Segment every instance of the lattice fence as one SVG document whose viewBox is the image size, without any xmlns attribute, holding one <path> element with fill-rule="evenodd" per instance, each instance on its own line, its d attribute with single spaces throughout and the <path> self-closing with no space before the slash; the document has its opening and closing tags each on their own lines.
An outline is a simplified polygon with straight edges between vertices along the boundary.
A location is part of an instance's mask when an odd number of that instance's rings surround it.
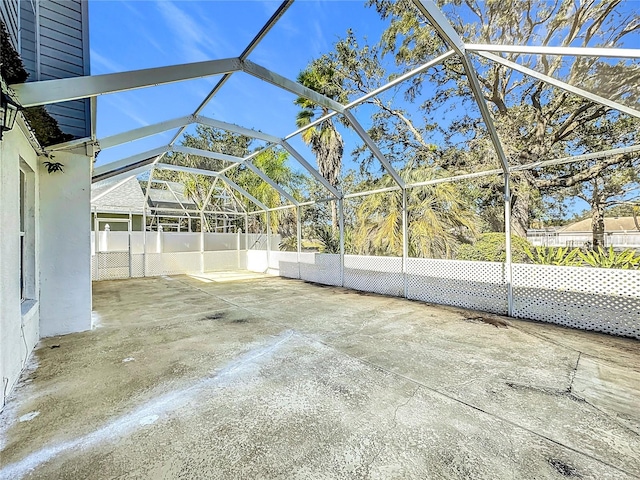
<svg viewBox="0 0 640 480">
<path fill-rule="evenodd" d="M 340 255 L 334 254 L 300 253 L 300 279 L 308 281 L 328 285 L 341 285 L 341 266 Z"/>
<path fill-rule="evenodd" d="M 512 271 L 514 317 L 543 321 L 580 329 L 596 331 L 640 339 L 640 271 L 514 264 Z M 403 297 L 406 283 L 406 298 L 506 315 L 508 311 L 508 294 L 505 263 L 408 258 L 404 274 L 401 258 L 368 256 L 344 255 L 343 287 L 358 290 Z M 301 279 L 329 285 L 340 285 L 340 255 L 301 253 L 299 263 L 295 252 L 269 252 L 269 272 L 284 277 Z M 253 261 L 248 261 L 248 268 L 258 264 L 258 271 L 267 271 L 267 252 L 252 251 Z"/>
<path fill-rule="evenodd" d="M 298 261 L 298 252 L 272 251 L 269 255 L 269 261 L 268 263 L 269 267 L 267 273 L 274 275 L 278 275 L 282 277 L 300 279 L 300 267 Z"/>
<path fill-rule="evenodd" d="M 537 265 L 513 264 L 514 316 L 564 325 L 570 327 L 640 338 L 640 271 L 578 267 L 560 267 Z"/>
<path fill-rule="evenodd" d="M 402 258 L 388 257 L 345 255 L 344 264 L 344 286 L 348 288 L 387 295 L 400 296 L 404 296 L 404 275 L 402 269 Z"/>
<path fill-rule="evenodd" d="M 433 303 L 449 305 L 503 314 L 508 313 L 507 290 L 505 279 L 505 265 L 500 263 L 409 258 L 407 262 L 407 298 Z"/>
</svg>

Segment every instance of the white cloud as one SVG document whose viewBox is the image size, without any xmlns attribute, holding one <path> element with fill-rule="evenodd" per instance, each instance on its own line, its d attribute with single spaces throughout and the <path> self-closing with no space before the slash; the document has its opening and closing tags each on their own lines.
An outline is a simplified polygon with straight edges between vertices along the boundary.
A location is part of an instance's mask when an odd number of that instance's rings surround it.
<svg viewBox="0 0 640 480">
<path fill-rule="evenodd" d="M 90 52 L 91 66 L 92 74 L 104 74 L 108 73 L 121 72 L 126 70 L 123 66 L 116 62 L 102 55 L 93 49 L 91 49 Z"/>
<path fill-rule="evenodd" d="M 173 2 L 163 0 L 156 3 L 175 42 L 179 47 L 183 55 L 183 61 L 188 62 L 202 61 L 219 58 L 223 58 L 228 50 L 227 46 L 224 41 L 216 39 L 215 31 L 211 31 L 211 26 L 205 27 L 204 23 L 193 17 Z"/>
</svg>

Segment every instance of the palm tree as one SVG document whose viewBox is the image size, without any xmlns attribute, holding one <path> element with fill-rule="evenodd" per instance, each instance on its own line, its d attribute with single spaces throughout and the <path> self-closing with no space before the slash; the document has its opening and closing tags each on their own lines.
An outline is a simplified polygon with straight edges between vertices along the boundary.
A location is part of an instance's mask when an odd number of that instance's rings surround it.
<svg viewBox="0 0 640 480">
<path fill-rule="evenodd" d="M 423 258 L 451 258 L 457 245 L 463 237 L 474 237 L 477 232 L 477 217 L 472 206 L 464 195 L 460 186 L 454 183 L 440 183 L 426 186 L 407 189 L 408 243 L 409 256 Z M 402 191 L 394 191 L 365 196 L 355 210 L 356 222 L 353 234 L 353 253 L 395 256 L 401 256 L 403 248 L 402 221 Z M 400 174 L 408 184 L 425 181 L 435 178 L 435 170 L 429 166 L 405 168 Z M 393 186 L 394 182 L 387 174 L 378 182 L 380 188 Z"/>
<path fill-rule="evenodd" d="M 308 144 L 316 157 L 319 173 L 334 187 L 338 187 L 342 164 L 342 160 L 344 145 L 343 140 L 332 119 L 327 119 L 304 131 L 302 135 L 303 141 Z M 305 70 L 300 73 L 297 78 L 298 82 L 307 87 L 332 99 L 340 102 L 346 100 L 346 93 L 342 87 L 342 82 L 337 72 L 328 62 L 321 58 L 315 61 Z M 296 118 L 296 125 L 300 128 L 307 126 L 316 119 L 330 113 L 329 108 L 317 104 L 306 98 L 300 97 L 294 101 L 301 109 Z M 331 203 L 332 215 L 332 227 L 335 232 L 338 226 L 337 209 L 335 200 Z"/>
</svg>

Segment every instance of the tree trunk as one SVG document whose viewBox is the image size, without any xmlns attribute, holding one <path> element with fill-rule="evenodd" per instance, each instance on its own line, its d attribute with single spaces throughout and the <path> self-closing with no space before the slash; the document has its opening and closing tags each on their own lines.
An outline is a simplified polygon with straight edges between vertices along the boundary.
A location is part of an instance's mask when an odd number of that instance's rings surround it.
<svg viewBox="0 0 640 480">
<path fill-rule="evenodd" d="M 528 192 L 522 192 L 517 194 L 512 194 L 512 200 L 511 223 L 512 233 L 526 239 L 529 223 L 530 196 Z"/>
<path fill-rule="evenodd" d="M 604 238 L 605 234 L 604 213 L 604 206 L 601 192 L 598 185 L 598 179 L 595 179 L 593 183 L 594 184 L 592 208 L 592 220 L 591 224 L 592 228 L 592 241 L 594 250 L 600 247 L 605 248 L 605 243 Z"/>
<path fill-rule="evenodd" d="M 332 229 L 334 234 L 338 233 L 338 227 L 339 229 L 338 220 L 338 214 L 337 203 L 335 200 L 330 202 L 331 208 L 332 225 Z"/>
</svg>

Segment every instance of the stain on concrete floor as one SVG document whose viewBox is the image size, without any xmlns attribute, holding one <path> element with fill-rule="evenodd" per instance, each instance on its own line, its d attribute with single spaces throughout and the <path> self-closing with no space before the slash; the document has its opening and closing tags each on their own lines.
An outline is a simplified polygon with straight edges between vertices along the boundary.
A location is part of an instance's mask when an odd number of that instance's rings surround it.
<svg viewBox="0 0 640 480">
<path fill-rule="evenodd" d="M 640 342 L 493 316 L 492 322 L 476 321 L 481 314 L 334 288 L 321 288 L 303 282 L 237 272 L 219 274 L 102 282 L 94 283 L 94 313 L 101 326 L 93 331 L 42 340 L 31 364 L 0 418 L 0 478 L 154 478 L 287 479 L 562 478 L 624 479 L 640 477 Z"/>
</svg>

